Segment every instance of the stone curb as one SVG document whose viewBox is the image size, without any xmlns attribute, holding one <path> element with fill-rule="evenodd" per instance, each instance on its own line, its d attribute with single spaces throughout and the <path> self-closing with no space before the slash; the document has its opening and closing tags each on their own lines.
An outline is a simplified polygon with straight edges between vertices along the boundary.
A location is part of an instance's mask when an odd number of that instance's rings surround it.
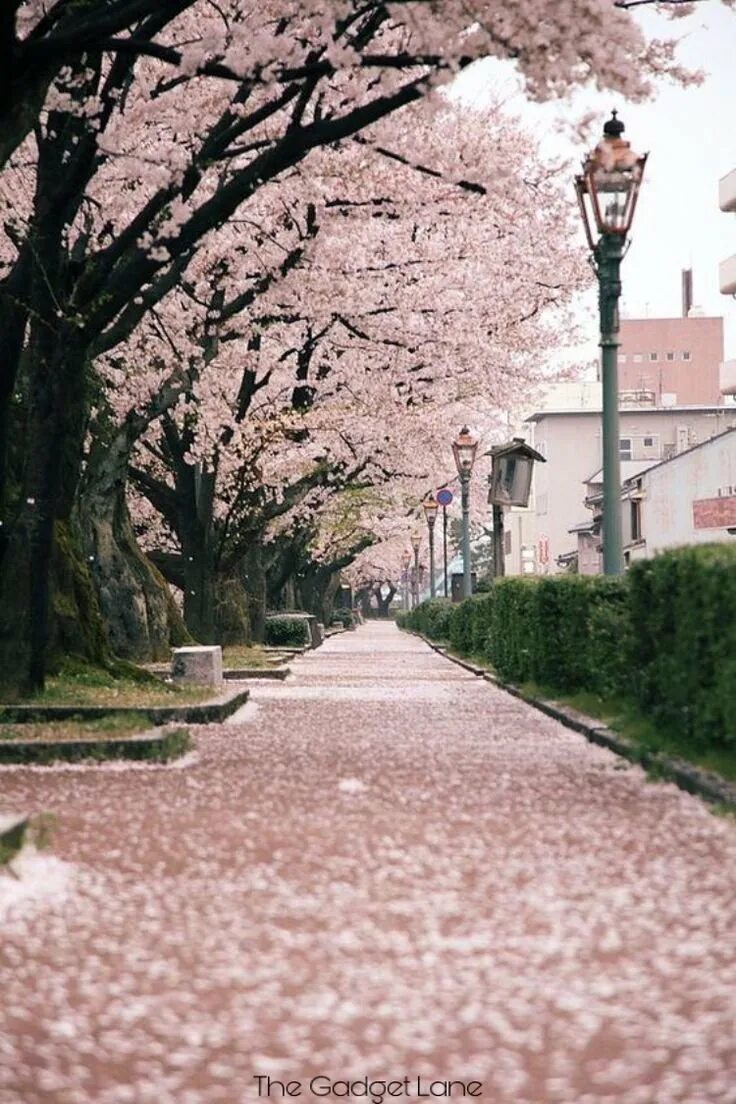
<svg viewBox="0 0 736 1104">
<path fill-rule="evenodd" d="M 69 719 L 75 717 L 83 719 L 97 719 L 108 717 L 143 716 L 155 726 L 173 723 L 207 724 L 221 722 L 247 702 L 250 692 L 247 688 L 229 692 L 209 702 L 197 704 L 176 706 L 122 707 L 108 706 L 44 706 L 32 705 L 0 706 L 0 723 L 28 723 Z"/>
<path fill-rule="evenodd" d="M 129 737 L 109 739 L 91 739 L 56 741 L 43 740 L 33 741 L 0 741 L 0 764 L 36 765 L 63 762 L 77 762 L 88 759 L 103 761 L 121 760 L 166 762 L 171 760 L 156 759 L 152 753 L 166 749 L 174 733 L 152 729 Z M 170 758 L 180 758 L 181 754 Z"/>
<path fill-rule="evenodd" d="M 241 681 L 251 679 L 261 679 L 284 680 L 292 671 L 287 665 L 286 667 L 224 669 L 223 673 L 225 680 L 236 680 Z"/>
<path fill-rule="evenodd" d="M 512 684 L 507 683 L 487 670 L 451 654 L 446 649 L 413 630 L 403 630 L 420 638 L 438 654 L 514 696 L 584 736 L 592 743 L 603 747 L 675 784 L 684 791 L 710 802 L 736 809 L 736 786 L 710 772 L 677 758 L 639 748 L 620 734 L 583 713 L 557 702 L 533 697 Z"/>
</svg>

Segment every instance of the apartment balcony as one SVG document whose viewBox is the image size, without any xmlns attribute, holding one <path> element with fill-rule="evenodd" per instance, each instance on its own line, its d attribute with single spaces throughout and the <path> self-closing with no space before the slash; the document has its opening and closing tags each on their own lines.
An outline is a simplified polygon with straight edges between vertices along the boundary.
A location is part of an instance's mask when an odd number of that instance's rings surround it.
<svg viewBox="0 0 736 1104">
<path fill-rule="evenodd" d="M 734 169 L 719 181 L 719 205 L 721 210 L 727 212 L 736 212 L 736 169 Z"/>
<path fill-rule="evenodd" d="M 719 264 L 719 276 L 720 290 L 722 294 L 731 295 L 736 294 L 736 255 L 733 255 Z"/>
</svg>

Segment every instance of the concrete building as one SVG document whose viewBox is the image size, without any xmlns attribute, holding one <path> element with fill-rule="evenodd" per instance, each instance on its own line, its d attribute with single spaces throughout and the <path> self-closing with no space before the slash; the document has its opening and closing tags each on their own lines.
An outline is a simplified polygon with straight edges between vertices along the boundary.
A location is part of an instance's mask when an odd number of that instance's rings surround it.
<svg viewBox="0 0 736 1104">
<path fill-rule="evenodd" d="M 624 557 L 626 562 L 649 557 L 668 548 L 731 539 L 736 531 L 736 431 L 732 428 L 650 468 L 625 482 L 622 496 Z"/>
<path fill-rule="evenodd" d="M 723 318 L 704 318 L 693 305 L 692 271 L 682 272 L 682 316 L 669 318 L 622 319 L 620 325 L 619 378 L 620 414 L 620 454 L 623 480 L 719 434 L 736 423 L 736 405 L 728 394 L 731 381 L 736 395 L 736 362 L 723 363 Z M 586 498 L 594 498 L 602 481 L 602 399 L 600 381 L 580 381 L 551 387 L 544 402 L 525 420 L 526 435 L 530 444 L 546 457 L 546 464 L 536 466 L 532 502 L 525 518 L 507 517 L 507 548 L 506 569 L 509 574 L 557 572 L 576 559 L 580 571 L 596 574 L 600 569 L 599 538 L 583 505 Z"/>
<path fill-rule="evenodd" d="M 565 569 L 557 560 L 578 551 L 578 533 L 571 531 L 588 522 L 584 502 L 602 480 L 602 426 L 600 405 L 596 408 L 538 410 L 526 420 L 529 443 L 547 458 L 547 463 L 536 465 L 533 506 L 536 523 L 537 572 L 550 573 Z M 622 404 L 620 411 L 620 453 L 622 464 L 622 479 L 629 479 L 644 469 L 680 454 L 736 425 L 736 406 L 714 404 L 670 407 Z M 592 533 L 589 540 L 587 572 L 594 573 L 598 567 L 592 559 L 595 542 Z"/>
<path fill-rule="evenodd" d="M 643 397 L 656 406 L 716 404 L 721 402 L 721 365 L 723 361 L 723 319 L 719 317 L 701 317 L 691 313 L 694 309 L 686 300 L 683 307 L 688 313 L 684 317 L 662 318 L 622 319 L 620 326 L 621 343 L 618 357 L 619 391 L 623 399 Z"/>
<path fill-rule="evenodd" d="M 725 212 L 736 213 L 736 168 L 719 181 L 719 205 L 721 210 Z M 721 294 L 736 295 L 736 252 L 722 262 L 719 267 L 719 280 Z"/>
<path fill-rule="evenodd" d="M 624 559 L 626 564 L 674 547 L 736 539 L 736 428 L 731 428 L 671 458 L 652 465 L 623 481 L 621 501 Z M 601 484 L 590 486 L 586 504 L 591 512 L 589 521 L 576 525 L 578 570 L 584 574 L 598 573 L 587 568 L 595 558 L 600 535 L 602 488 Z"/>
<path fill-rule="evenodd" d="M 721 210 L 725 212 L 736 213 L 736 168 L 719 181 L 719 205 Z M 736 296 L 736 252 L 719 265 L 719 281 L 721 294 Z M 721 387 L 724 395 L 736 395 L 736 360 L 731 359 L 722 365 L 721 380 Z"/>
</svg>

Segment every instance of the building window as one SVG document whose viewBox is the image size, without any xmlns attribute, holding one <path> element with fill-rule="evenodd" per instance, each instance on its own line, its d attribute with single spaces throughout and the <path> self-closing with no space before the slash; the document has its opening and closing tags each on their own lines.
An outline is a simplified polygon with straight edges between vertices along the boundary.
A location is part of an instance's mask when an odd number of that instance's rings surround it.
<svg viewBox="0 0 736 1104">
<path fill-rule="evenodd" d="M 690 361 L 691 359 L 691 353 L 688 351 L 684 351 L 682 354 L 682 359 L 685 361 Z"/>
<path fill-rule="evenodd" d="M 631 537 L 632 543 L 642 540 L 641 525 L 641 502 L 638 500 L 631 500 L 630 504 L 631 510 Z"/>
<path fill-rule="evenodd" d="M 632 442 L 632 438 L 620 438 L 619 445 L 620 460 L 631 460 L 633 457 Z"/>
<path fill-rule="evenodd" d="M 649 360 L 652 361 L 658 361 L 659 357 L 659 356 L 658 352 L 650 352 L 649 355 Z"/>
<path fill-rule="evenodd" d="M 621 354 L 621 353 L 618 355 L 618 359 L 619 363 L 626 363 L 627 359 L 627 358 L 626 354 Z"/>
<path fill-rule="evenodd" d="M 642 354 L 634 354 L 632 359 L 634 363 L 641 363 L 643 359 Z"/>
<path fill-rule="evenodd" d="M 675 356 L 674 352 L 668 352 L 667 351 L 666 356 L 667 361 L 674 361 L 675 357 Z"/>
<path fill-rule="evenodd" d="M 650 436 L 649 438 L 645 436 L 643 440 L 643 444 L 644 448 L 650 448 L 654 446 L 654 438 Z"/>
</svg>

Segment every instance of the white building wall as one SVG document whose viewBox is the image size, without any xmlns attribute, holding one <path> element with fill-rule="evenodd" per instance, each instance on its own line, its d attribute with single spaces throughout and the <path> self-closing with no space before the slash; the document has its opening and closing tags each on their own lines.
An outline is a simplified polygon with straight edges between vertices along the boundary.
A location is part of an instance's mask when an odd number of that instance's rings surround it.
<svg viewBox="0 0 736 1104">
<path fill-rule="evenodd" d="M 552 412 L 535 415 L 525 434 L 530 443 L 546 456 L 547 463 L 535 465 L 534 484 L 534 513 L 535 533 L 528 527 L 524 538 L 538 547 L 545 538 L 549 546 L 548 564 L 537 567 L 540 572 L 559 572 L 556 556 L 575 550 L 578 540 L 568 530 L 589 516 L 583 503 L 586 491 L 584 483 L 601 465 L 601 412 L 586 410 L 582 412 Z M 636 459 L 650 462 L 670 452 L 683 451 L 736 425 L 736 407 L 725 406 L 717 408 L 663 408 L 623 409 L 620 413 L 620 437 L 632 439 Z M 656 442 L 656 455 L 644 448 L 644 441 L 651 438 Z M 515 573 L 515 567 L 507 563 L 508 573 Z"/>
<path fill-rule="evenodd" d="M 644 493 L 641 503 L 642 532 L 643 542 L 632 551 L 632 559 L 653 555 L 668 548 L 720 540 L 732 540 L 725 526 L 698 527 L 694 524 L 693 501 L 719 498 L 719 492 L 732 487 L 736 498 L 736 432 L 731 432 L 647 472 L 641 477 L 641 486 Z M 631 509 L 625 502 L 624 510 Z"/>
</svg>

